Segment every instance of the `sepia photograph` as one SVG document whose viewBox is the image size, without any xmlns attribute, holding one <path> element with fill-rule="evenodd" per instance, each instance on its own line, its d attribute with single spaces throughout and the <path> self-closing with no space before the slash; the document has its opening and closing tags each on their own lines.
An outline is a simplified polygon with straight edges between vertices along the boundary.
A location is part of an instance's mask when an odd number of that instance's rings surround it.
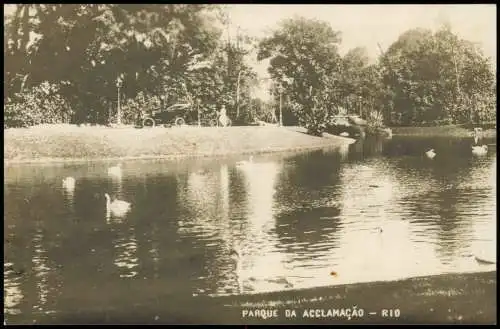
<svg viewBox="0 0 500 329">
<path fill-rule="evenodd" d="M 245 324 L 497 324 L 496 104 L 496 4 L 403 5 L 277 4 L 4 4 L 4 325 L 35 324 Z"/>
</svg>

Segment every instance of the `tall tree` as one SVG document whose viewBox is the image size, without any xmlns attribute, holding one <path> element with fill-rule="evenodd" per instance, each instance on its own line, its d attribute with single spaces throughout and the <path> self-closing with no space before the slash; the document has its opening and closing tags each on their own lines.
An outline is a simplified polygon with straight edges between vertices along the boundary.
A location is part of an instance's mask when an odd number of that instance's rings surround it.
<svg viewBox="0 0 500 329">
<path fill-rule="evenodd" d="M 443 121 L 461 123 L 482 120 L 478 117 L 488 117 L 487 111 L 479 116 L 474 113 L 481 107 L 483 113 L 487 107 L 494 111 L 490 100 L 495 80 L 489 61 L 473 44 L 456 36 L 447 26 L 435 32 L 422 29 L 413 29 L 403 33 L 381 58 L 381 68 L 384 82 L 392 94 L 391 105 L 400 118 L 399 123 L 408 125 Z M 476 103 L 480 98 L 489 105 Z"/>
<path fill-rule="evenodd" d="M 29 85 L 36 85 L 44 81 L 63 82 L 61 92 L 71 98 L 77 113 L 81 114 L 80 120 L 88 120 L 88 111 L 93 111 L 102 118 L 108 110 L 108 105 L 116 102 L 116 80 L 119 75 L 124 77 L 123 93 L 125 97 L 133 97 L 140 91 L 155 94 L 168 94 L 172 100 L 186 95 L 185 87 L 189 82 L 189 76 L 196 75 L 203 63 L 210 61 L 217 49 L 221 31 L 215 25 L 213 12 L 219 7 L 212 5 L 108 5 L 33 5 L 27 10 L 27 5 L 21 5 L 10 20 L 6 21 L 8 29 L 5 81 L 15 81 L 17 76 L 29 76 Z M 10 95 L 19 90 L 19 83 L 13 88 L 7 89 L 5 94 Z M 26 34 L 40 36 L 30 42 L 26 42 Z"/>
<path fill-rule="evenodd" d="M 270 58 L 270 66 L 268 71 L 273 79 L 284 88 L 299 117 L 308 128 L 311 133 L 319 133 L 318 128 L 320 123 L 328 113 L 329 109 L 326 104 L 322 103 L 324 93 L 328 85 L 332 86 L 331 80 L 338 80 L 340 57 L 338 53 L 338 46 L 341 40 L 340 33 L 333 30 L 328 23 L 312 19 L 308 19 L 301 17 L 295 17 L 281 22 L 278 29 L 270 36 L 262 40 L 259 45 L 258 60 Z"/>
</svg>

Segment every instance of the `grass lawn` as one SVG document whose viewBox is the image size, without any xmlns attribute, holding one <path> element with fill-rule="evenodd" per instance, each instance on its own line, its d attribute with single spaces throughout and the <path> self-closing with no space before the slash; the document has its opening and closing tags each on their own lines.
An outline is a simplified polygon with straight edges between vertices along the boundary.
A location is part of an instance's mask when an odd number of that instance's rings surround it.
<svg viewBox="0 0 500 329">
<path fill-rule="evenodd" d="M 334 146 L 339 146 L 354 142 L 353 139 L 331 136 L 320 138 L 301 133 L 297 128 L 263 127 L 228 127 L 224 128 L 216 127 L 183 127 L 165 128 L 161 127 L 138 129 L 131 127 L 110 128 L 106 127 L 79 127 L 72 125 L 54 125 L 16 129 L 5 129 L 4 134 L 4 158 L 7 163 L 67 161 L 80 161 L 112 159 L 140 159 L 192 157 L 289 151 Z"/>
</svg>

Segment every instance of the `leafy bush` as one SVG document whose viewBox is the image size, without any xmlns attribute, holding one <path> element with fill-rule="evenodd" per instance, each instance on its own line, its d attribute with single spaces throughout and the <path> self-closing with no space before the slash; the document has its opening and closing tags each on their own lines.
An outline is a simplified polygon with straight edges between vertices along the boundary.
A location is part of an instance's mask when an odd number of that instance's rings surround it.
<svg viewBox="0 0 500 329">
<path fill-rule="evenodd" d="M 152 111 L 161 108 L 162 102 L 159 96 L 146 94 L 141 91 L 134 98 L 130 98 L 126 99 L 124 103 L 121 107 L 121 113 L 122 117 L 121 120 L 123 124 L 135 124 L 138 116 L 144 117 L 144 116 Z M 117 122 L 117 109 L 115 108 L 111 117 L 111 122 Z"/>
<path fill-rule="evenodd" d="M 299 117 L 299 121 L 300 125 L 301 125 L 307 129 L 307 133 L 314 136 L 322 136 L 322 133 L 326 130 L 327 124 L 326 113 L 320 109 L 314 108 L 310 111 L 304 111 L 302 115 Z"/>
<path fill-rule="evenodd" d="M 42 124 L 69 123 L 73 112 L 67 100 L 59 94 L 60 89 L 58 85 L 44 82 L 39 85 L 31 88 L 21 93 L 15 94 L 13 98 L 8 98 L 4 108 L 4 127 L 27 127 Z"/>
<path fill-rule="evenodd" d="M 26 127 L 30 126 L 32 121 L 26 111 L 23 111 L 24 107 L 21 103 L 14 102 L 10 99 L 8 99 L 4 107 L 4 128 L 11 128 Z"/>
<path fill-rule="evenodd" d="M 367 123 L 368 127 L 375 128 L 380 128 L 384 127 L 384 118 L 382 113 L 378 111 L 374 111 L 372 112 L 371 112 L 368 118 Z"/>
<path fill-rule="evenodd" d="M 377 135 L 381 133 L 383 128 L 385 127 L 384 122 L 384 118 L 382 113 L 378 111 L 374 111 L 369 114 L 367 121 L 366 130 L 367 134 L 375 134 Z"/>
</svg>

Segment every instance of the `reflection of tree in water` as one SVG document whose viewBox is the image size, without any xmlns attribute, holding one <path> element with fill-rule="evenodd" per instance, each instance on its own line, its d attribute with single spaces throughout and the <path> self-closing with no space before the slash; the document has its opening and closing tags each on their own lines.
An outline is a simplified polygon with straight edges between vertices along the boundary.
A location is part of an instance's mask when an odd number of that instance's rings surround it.
<svg viewBox="0 0 500 329">
<path fill-rule="evenodd" d="M 154 221 L 176 220 L 180 211 L 178 202 L 177 187 L 181 184 L 181 180 L 173 176 L 157 176 L 149 176 L 146 182 L 147 188 L 143 197 L 139 202 L 143 205 L 143 209 L 139 212 L 149 220 Z"/>
<path fill-rule="evenodd" d="M 235 237 L 236 223 L 232 222 L 230 216 L 232 212 L 231 204 L 233 195 L 232 187 L 233 185 L 231 173 L 227 165 L 221 163 L 220 167 L 194 171 L 187 173 L 185 177 L 181 178 L 178 190 L 178 197 L 181 210 L 178 233 L 181 237 L 181 244 L 190 250 L 187 254 L 188 263 L 183 265 L 191 269 L 191 280 L 194 281 L 196 293 L 210 293 L 227 288 L 234 279 L 230 274 L 232 265 L 229 256 Z"/>
<path fill-rule="evenodd" d="M 328 207 L 320 207 L 300 208 L 289 211 L 283 212 L 276 216 L 276 232 L 280 241 L 284 246 L 288 246 L 290 252 L 295 252 L 293 249 L 296 244 L 301 244 L 306 243 L 311 246 L 324 243 L 327 239 L 330 245 L 334 242 L 330 240 L 333 232 L 338 230 L 340 222 L 339 216 L 341 211 L 338 207 L 334 206 Z"/>
<path fill-rule="evenodd" d="M 384 151 L 385 145 L 391 141 L 380 137 L 371 137 L 363 139 L 359 139 L 354 143 L 350 145 L 349 160 L 356 161 L 363 160 L 366 158 L 383 155 Z"/>
<path fill-rule="evenodd" d="M 339 187 L 341 162 L 337 152 L 314 152 L 308 156 L 300 155 L 289 160 L 294 165 L 285 166 L 277 181 L 275 197 L 279 213 L 275 215 L 276 219 L 276 232 L 281 242 L 291 246 L 296 243 L 307 242 L 310 246 L 324 243 L 326 239 L 331 239 L 331 234 L 337 229 L 341 206 L 337 202 L 340 191 Z"/>
<path fill-rule="evenodd" d="M 384 146 L 384 154 L 385 154 L 391 157 L 416 156 L 424 155 L 422 153 L 428 150 L 428 148 L 434 147 L 432 142 L 427 142 L 423 143 L 422 140 L 414 137 L 402 136 L 398 136 L 387 141 Z"/>
<path fill-rule="evenodd" d="M 341 165 L 340 157 L 339 153 L 333 151 L 327 152 L 319 150 L 308 154 L 300 154 L 286 161 L 293 164 L 293 166 L 288 166 L 286 171 L 282 174 L 282 178 L 286 179 L 289 184 L 302 190 L 311 191 L 311 192 L 321 190 L 326 187 L 334 185 L 338 182 L 338 172 Z"/>
<path fill-rule="evenodd" d="M 85 223 L 89 221 L 96 221 L 100 222 L 105 215 L 106 207 L 106 200 L 103 193 L 107 193 L 114 197 L 112 190 L 107 179 L 94 179 L 92 180 L 83 178 L 78 181 L 78 198 L 76 198 L 74 203 L 75 221 Z"/>
<path fill-rule="evenodd" d="M 449 263 L 458 255 L 464 254 L 469 245 L 471 237 L 471 228 L 477 217 L 484 209 L 478 206 L 476 211 L 471 211 L 475 203 L 481 203 L 482 190 L 489 179 L 482 177 L 478 180 L 480 185 L 473 189 L 468 186 L 470 182 L 478 182 L 477 178 L 480 174 L 476 170 L 469 157 L 458 156 L 448 152 L 442 157 L 450 157 L 438 163 L 429 164 L 424 161 L 418 162 L 409 173 L 406 165 L 399 163 L 397 167 L 393 168 L 394 175 L 398 180 L 406 182 L 405 190 L 398 203 L 409 216 L 410 221 L 415 225 L 425 228 L 425 234 L 426 238 L 434 232 L 437 245 L 437 251 L 443 262 Z M 461 146 L 454 146 L 453 151 Z M 479 172 L 485 172 L 481 168 Z"/>
<path fill-rule="evenodd" d="M 132 281 L 146 279 L 164 293 L 169 293 L 174 287 L 181 286 L 185 289 L 185 284 L 178 285 L 175 280 L 182 271 L 176 262 L 178 258 L 177 245 L 178 238 L 176 233 L 177 227 L 177 219 L 180 213 L 177 204 L 177 179 L 173 174 L 155 173 L 148 172 L 138 179 L 127 181 L 127 188 L 123 191 L 133 191 L 133 193 L 122 198 L 132 203 L 132 211 L 122 220 L 111 220 L 109 224 L 113 235 L 111 239 L 114 254 L 111 256 L 114 270 L 112 275 L 121 277 L 125 281 L 132 282 L 123 284 L 133 284 Z"/>
<path fill-rule="evenodd" d="M 401 200 L 400 205 L 404 207 L 409 215 L 409 221 L 413 226 L 422 228 L 416 231 L 421 232 L 417 238 L 425 240 L 436 245 L 436 250 L 440 257 L 442 262 L 449 263 L 457 256 L 463 254 L 470 241 L 471 235 L 471 227 L 475 220 L 473 214 L 467 215 L 459 208 L 463 204 L 470 204 L 470 200 L 465 198 L 456 191 L 450 190 L 434 191 L 407 197 Z"/>
<path fill-rule="evenodd" d="M 280 173 L 276 186 L 275 198 L 278 211 L 290 212 L 300 208 L 323 207 L 327 207 L 335 202 L 339 195 L 340 170 L 341 164 L 338 153 L 332 152 L 325 154 L 316 152 L 309 156 L 299 155 L 288 160 L 289 165 L 284 166 L 284 170 Z"/>
<path fill-rule="evenodd" d="M 5 203 L 9 205 L 8 210 L 4 213 L 5 227 L 5 241 L 7 245 L 5 252 L 6 261 L 4 267 L 4 290 L 5 298 L 4 313 L 9 314 L 19 313 L 24 319 L 31 316 L 34 321 L 44 314 L 50 314 L 55 312 L 54 305 L 61 291 L 61 283 L 58 269 L 53 258 L 55 249 L 60 242 L 59 237 L 67 232 L 67 228 L 74 223 L 68 221 L 65 201 L 60 188 L 60 180 L 57 180 L 57 186 L 52 182 L 37 182 L 27 181 L 16 186 L 16 193 L 5 193 Z"/>
</svg>

